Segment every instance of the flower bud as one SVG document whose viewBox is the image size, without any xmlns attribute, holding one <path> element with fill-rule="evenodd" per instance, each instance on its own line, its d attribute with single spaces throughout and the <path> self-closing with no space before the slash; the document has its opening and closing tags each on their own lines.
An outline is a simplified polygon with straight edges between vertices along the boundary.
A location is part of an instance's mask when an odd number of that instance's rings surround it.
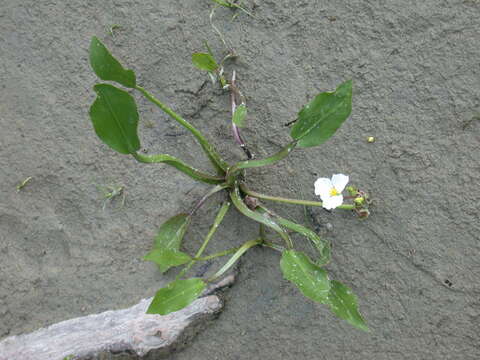
<svg viewBox="0 0 480 360">
<path fill-rule="evenodd" d="M 365 202 L 365 198 L 361 196 L 360 197 L 356 197 L 354 200 L 355 204 L 358 206 L 360 206 L 364 204 Z"/>
<path fill-rule="evenodd" d="M 352 196 L 356 196 L 358 193 L 358 189 L 353 186 L 347 186 L 346 189 L 348 193 Z"/>
</svg>

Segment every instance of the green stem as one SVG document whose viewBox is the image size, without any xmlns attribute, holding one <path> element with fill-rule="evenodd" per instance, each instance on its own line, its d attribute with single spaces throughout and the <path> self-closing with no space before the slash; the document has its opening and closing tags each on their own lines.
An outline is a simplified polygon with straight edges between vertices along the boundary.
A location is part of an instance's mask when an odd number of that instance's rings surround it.
<svg viewBox="0 0 480 360">
<path fill-rule="evenodd" d="M 207 245 L 215 233 L 218 228 L 218 227 L 223 220 L 226 214 L 230 207 L 231 203 L 229 202 L 225 202 L 220 209 L 208 234 L 207 235 L 202 245 L 195 255 L 195 259 L 201 256 Z"/>
<path fill-rule="evenodd" d="M 235 176 L 239 171 L 243 169 L 256 167 L 260 167 L 273 164 L 287 157 L 290 153 L 295 147 L 297 143 L 295 140 L 275 154 L 267 158 L 262 159 L 258 160 L 248 160 L 239 162 L 231 167 L 228 171 L 227 178 L 228 182 L 233 183 Z"/>
<path fill-rule="evenodd" d="M 264 224 L 260 223 L 259 226 L 259 237 L 264 240 L 266 239 L 266 233 Z"/>
<path fill-rule="evenodd" d="M 214 187 L 199 200 L 189 213 L 189 216 L 192 216 L 205 202 L 209 197 L 218 192 L 228 187 L 228 184 L 224 183 L 218 185 Z"/>
<path fill-rule="evenodd" d="M 225 180 L 224 178 L 204 173 L 188 165 L 182 161 L 174 157 L 167 154 L 146 155 L 139 153 L 135 153 L 131 155 L 138 161 L 144 163 L 165 163 L 174 167 L 181 171 L 192 178 L 199 181 L 211 184 L 218 184 L 224 182 Z"/>
<path fill-rule="evenodd" d="M 285 248 L 277 244 L 272 243 L 267 241 L 263 241 L 261 245 L 265 247 L 267 247 L 271 248 L 280 252 L 282 252 L 286 250 Z"/>
<path fill-rule="evenodd" d="M 312 242 L 320 253 L 320 259 L 316 262 L 321 262 L 323 266 L 323 264 L 327 264 L 330 260 L 330 254 L 331 250 L 329 244 L 320 238 L 318 234 L 312 230 L 304 226 L 291 221 L 287 219 L 281 217 L 262 206 L 257 207 L 257 211 L 268 213 L 274 217 L 276 222 L 280 225 L 286 228 L 296 232 L 304 236 Z"/>
<path fill-rule="evenodd" d="M 177 276 L 177 279 L 181 278 L 199 259 L 209 242 L 215 233 L 218 227 L 222 221 L 225 215 L 230 207 L 231 203 L 229 202 L 225 202 L 220 209 L 215 219 L 213 224 L 205 238 L 203 243 L 197 252 L 194 257 L 186 266 Z"/>
<path fill-rule="evenodd" d="M 207 282 L 211 282 L 223 275 L 231 266 L 233 266 L 236 261 L 249 249 L 254 246 L 262 244 L 263 240 L 261 239 L 256 239 L 254 240 L 250 240 L 243 244 L 227 262 L 224 266 L 215 273 L 212 277 L 207 280 Z"/>
<path fill-rule="evenodd" d="M 236 248 L 233 248 L 219 252 L 206 256 L 202 257 L 194 258 L 195 261 L 206 261 L 215 258 L 224 256 L 235 252 L 238 251 L 239 247 L 234 247 Z"/>
<path fill-rule="evenodd" d="M 243 193 L 250 196 L 261 199 L 285 203 L 302 205 L 311 206 L 315 206 L 322 207 L 323 203 L 322 202 L 303 200 L 286 198 L 266 195 L 253 191 L 249 189 L 243 184 L 239 185 Z M 356 205 L 350 204 L 342 204 L 336 208 L 347 210 L 354 210 Z"/>
<path fill-rule="evenodd" d="M 179 115 L 170 108 L 161 102 L 157 99 L 145 89 L 137 85 L 135 89 L 139 91 L 150 101 L 159 107 L 163 111 L 172 118 L 192 133 L 199 142 L 201 146 L 214 166 L 220 174 L 225 174 L 228 168 L 228 164 L 224 162 L 221 158 L 219 154 L 213 146 L 207 140 L 200 131 Z"/>
<path fill-rule="evenodd" d="M 244 215 L 266 226 L 271 228 L 278 233 L 285 242 L 288 248 L 292 248 L 293 246 L 292 242 L 286 231 L 280 226 L 267 214 L 261 214 L 257 212 L 250 209 L 244 202 L 240 194 L 240 191 L 236 182 L 234 188 L 230 192 L 230 197 L 235 207 Z"/>
</svg>

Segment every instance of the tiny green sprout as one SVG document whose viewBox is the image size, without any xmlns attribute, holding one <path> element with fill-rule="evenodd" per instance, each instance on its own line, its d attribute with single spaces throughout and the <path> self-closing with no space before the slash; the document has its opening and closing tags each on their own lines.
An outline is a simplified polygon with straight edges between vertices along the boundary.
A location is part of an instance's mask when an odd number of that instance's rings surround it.
<svg viewBox="0 0 480 360">
<path fill-rule="evenodd" d="M 99 189 L 102 193 L 103 204 L 102 209 L 105 210 L 107 203 L 114 201 L 115 198 L 121 198 L 121 207 L 123 207 L 125 203 L 126 196 L 125 191 L 125 187 L 122 185 L 107 185 L 103 186 L 99 186 Z"/>
<path fill-rule="evenodd" d="M 118 24 L 114 24 L 112 25 L 107 29 L 107 33 L 114 38 L 114 33 L 117 29 L 118 30 L 122 29 L 122 26 Z"/>
<path fill-rule="evenodd" d="M 370 143 L 376 142 L 375 141 L 375 137 L 371 136 L 367 138 L 367 142 Z"/>
<path fill-rule="evenodd" d="M 229 8 L 238 9 L 240 10 L 249 16 L 253 17 L 253 14 L 248 11 L 244 6 L 239 4 L 235 1 L 215 0 L 211 0 L 221 6 Z M 235 19 L 237 15 L 236 13 L 233 17 L 233 19 Z"/>
<path fill-rule="evenodd" d="M 32 177 L 30 176 L 26 178 L 19 183 L 16 187 L 17 192 L 20 192 L 32 179 Z"/>
<path fill-rule="evenodd" d="M 155 127 L 155 123 L 153 121 L 149 120 L 148 120 L 144 122 L 144 126 L 147 128 L 151 129 Z"/>
</svg>

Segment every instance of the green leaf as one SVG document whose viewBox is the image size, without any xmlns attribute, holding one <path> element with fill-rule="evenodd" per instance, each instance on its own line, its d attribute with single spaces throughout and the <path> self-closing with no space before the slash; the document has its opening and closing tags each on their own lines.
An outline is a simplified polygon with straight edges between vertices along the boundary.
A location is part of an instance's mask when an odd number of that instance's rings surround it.
<svg viewBox="0 0 480 360">
<path fill-rule="evenodd" d="M 144 163 L 165 163 L 176 168 L 177 169 L 194 179 L 200 181 L 210 184 L 219 184 L 224 182 L 226 180 L 222 177 L 214 176 L 203 172 L 170 155 L 166 154 L 147 155 L 139 153 L 133 154 L 133 155 L 137 161 Z"/>
<path fill-rule="evenodd" d="M 247 113 L 247 109 L 245 104 L 241 104 L 237 107 L 236 107 L 235 111 L 232 117 L 232 122 L 237 126 L 241 128 L 245 126 L 245 120 Z"/>
<path fill-rule="evenodd" d="M 317 233 L 310 229 L 304 226 L 291 221 L 281 217 L 275 214 L 275 221 L 280 225 L 296 232 L 304 236 L 310 240 L 315 246 L 319 252 L 320 256 L 316 262 L 315 260 L 316 265 L 321 266 L 327 264 L 330 260 L 330 247 L 328 243 L 321 239 Z M 259 208 L 263 211 L 267 211 L 261 206 Z"/>
<path fill-rule="evenodd" d="M 190 278 L 192 279 L 181 280 L 177 280 L 170 283 L 165 287 L 159 290 L 154 297 L 147 311 L 147 314 L 157 314 L 164 315 L 183 309 L 196 299 L 202 293 L 206 286 L 204 280 L 197 278 Z"/>
<path fill-rule="evenodd" d="M 319 266 L 323 266 L 326 265 L 330 262 L 331 258 L 331 246 L 330 242 L 325 241 L 322 247 L 320 248 L 317 244 L 317 248 L 320 254 L 319 258 L 314 262 Z"/>
<path fill-rule="evenodd" d="M 133 88 L 136 86 L 136 78 L 135 74 L 132 70 L 124 69 L 122 65 L 114 58 L 100 40 L 96 37 L 92 37 L 90 48 L 90 63 L 96 75 L 101 79 L 107 81 L 114 81 L 126 87 Z"/>
<path fill-rule="evenodd" d="M 159 267 L 169 267 L 178 266 L 186 263 L 190 261 L 191 257 L 187 254 L 177 250 L 165 248 L 156 248 L 149 252 L 144 258 L 144 260 L 149 261 L 155 262 Z"/>
<path fill-rule="evenodd" d="M 361 315 L 358 311 L 357 301 L 356 297 L 349 288 L 340 282 L 333 280 L 331 283 L 331 287 L 329 295 L 328 294 L 330 308 L 335 315 L 347 321 L 354 326 L 365 331 L 370 331 Z"/>
<path fill-rule="evenodd" d="M 137 128 L 139 116 L 134 98 L 125 91 L 108 84 L 98 84 L 94 86 L 94 90 L 97 94 L 97 98 L 90 108 L 90 116 L 96 133 L 102 141 L 116 151 L 123 154 L 133 154 L 140 149 L 140 142 L 137 133 Z"/>
<path fill-rule="evenodd" d="M 165 222 L 161 225 L 158 233 L 154 240 L 154 249 L 163 249 L 174 250 L 178 251 L 179 249 L 187 228 L 190 222 L 190 215 L 182 213 L 172 217 Z M 172 266 L 168 265 L 162 265 L 158 264 L 159 269 L 162 273 L 168 270 Z"/>
<path fill-rule="evenodd" d="M 291 135 L 293 139 L 298 140 L 298 147 L 308 147 L 320 145 L 330 138 L 348 117 L 350 115 L 352 106 L 352 81 L 350 80 L 338 86 L 335 92 L 325 92 L 318 95 L 309 103 L 302 108 L 298 115 L 298 119 L 291 131 Z"/>
<path fill-rule="evenodd" d="M 314 263 L 303 253 L 292 250 L 287 250 L 283 252 L 280 266 L 285 278 L 295 284 L 299 288 L 303 295 L 319 303 L 329 303 L 329 297 L 330 283 L 327 272 Z"/>
<path fill-rule="evenodd" d="M 205 70 L 211 72 L 215 71 L 218 67 L 218 65 L 215 60 L 210 54 L 206 53 L 195 53 L 193 54 L 192 55 L 192 62 L 194 66 L 201 70 Z"/>
</svg>

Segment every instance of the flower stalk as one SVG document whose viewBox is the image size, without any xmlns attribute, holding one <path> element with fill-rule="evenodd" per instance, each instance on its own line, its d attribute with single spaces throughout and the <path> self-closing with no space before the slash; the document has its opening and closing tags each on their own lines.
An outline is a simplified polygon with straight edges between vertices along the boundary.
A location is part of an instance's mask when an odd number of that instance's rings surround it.
<svg viewBox="0 0 480 360">
<path fill-rule="evenodd" d="M 284 203 L 300 205 L 312 206 L 319 207 L 323 207 L 323 203 L 318 201 L 314 201 L 295 199 L 273 196 L 267 195 L 254 191 L 250 189 L 244 184 L 240 184 L 241 191 L 245 194 L 259 199 Z M 356 205 L 347 204 L 343 204 L 337 207 L 338 209 L 349 210 L 354 210 Z"/>
</svg>

